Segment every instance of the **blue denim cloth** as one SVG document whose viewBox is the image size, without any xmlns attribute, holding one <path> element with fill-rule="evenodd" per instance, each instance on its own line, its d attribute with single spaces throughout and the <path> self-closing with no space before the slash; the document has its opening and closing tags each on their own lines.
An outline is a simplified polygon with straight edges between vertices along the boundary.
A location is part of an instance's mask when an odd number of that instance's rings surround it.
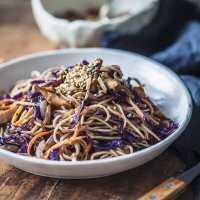
<svg viewBox="0 0 200 200">
<path fill-rule="evenodd" d="M 131 33 L 109 32 L 103 34 L 101 40 L 101 44 L 103 47 L 116 48 L 127 50 L 149 56 L 153 59 L 167 66 L 181 76 L 181 78 L 188 88 L 191 94 L 193 101 L 193 106 L 194 108 L 192 118 L 190 123 L 179 139 L 175 142 L 175 146 L 185 162 L 188 168 L 192 167 L 195 164 L 200 161 L 200 129 L 199 125 L 200 121 L 200 4 L 194 4 L 181 0 L 161 0 L 160 4 L 160 8 L 157 15 L 151 24 L 136 33 Z M 198 176 L 192 185 L 195 192 L 195 199 L 200 200 L 200 176 Z"/>
</svg>

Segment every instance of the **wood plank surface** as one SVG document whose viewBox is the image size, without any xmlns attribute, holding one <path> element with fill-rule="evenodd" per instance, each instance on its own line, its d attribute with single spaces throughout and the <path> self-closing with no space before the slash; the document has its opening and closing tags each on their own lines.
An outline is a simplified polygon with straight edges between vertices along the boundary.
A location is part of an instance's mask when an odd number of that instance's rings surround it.
<svg viewBox="0 0 200 200">
<path fill-rule="evenodd" d="M 43 177 L 24 172 L 9 165 L 2 161 L 0 161 L 0 200 L 48 200 L 57 200 L 61 199 L 74 200 L 124 200 L 134 200 L 162 182 L 173 176 L 175 176 L 183 171 L 185 167 L 180 158 L 172 147 L 171 147 L 157 158 L 147 164 L 120 174 L 102 178 L 85 180 L 66 180 Z M 0 0 L 0 59 L 7 60 L 26 54 L 39 51 L 53 49 L 56 47 L 43 36 L 42 36 L 37 27 L 32 16 L 31 10 L 30 1 L 26 0 Z M 195 199 L 189 186 L 185 193 L 178 198 L 180 200 L 190 200 Z"/>
</svg>

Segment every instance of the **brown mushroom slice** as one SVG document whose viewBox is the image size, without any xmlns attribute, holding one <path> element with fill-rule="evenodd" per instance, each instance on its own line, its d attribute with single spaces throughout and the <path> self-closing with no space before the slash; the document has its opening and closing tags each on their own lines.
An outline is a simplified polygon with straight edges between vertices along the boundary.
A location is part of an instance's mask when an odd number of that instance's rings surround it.
<svg viewBox="0 0 200 200">
<path fill-rule="evenodd" d="M 105 82 L 104 80 L 106 86 L 108 90 L 115 92 L 115 93 L 125 91 L 125 92 L 128 96 L 128 97 L 132 98 L 133 95 L 132 94 L 128 88 L 124 86 L 119 82 L 116 80 L 111 78 L 107 78 L 106 80 L 105 78 Z"/>
<path fill-rule="evenodd" d="M 19 106 L 11 106 L 10 109 L 2 111 L 0 111 L 0 125 L 4 124 L 10 121 L 12 118 L 18 107 Z"/>
<path fill-rule="evenodd" d="M 107 78 L 107 80 L 106 78 L 104 82 L 108 90 L 116 91 L 116 92 L 120 90 L 121 88 L 121 83 L 115 80 L 116 79 Z"/>
<path fill-rule="evenodd" d="M 55 93 L 56 91 L 55 87 L 51 85 L 52 86 L 49 86 L 45 87 L 46 90 L 52 93 Z"/>
<path fill-rule="evenodd" d="M 49 104 L 56 107 L 66 106 L 67 108 L 71 108 L 72 106 L 71 102 L 69 102 L 63 99 L 56 94 L 52 93 L 48 91 L 44 88 L 38 87 L 38 88 L 42 95 Z"/>
<path fill-rule="evenodd" d="M 146 97 L 147 99 L 147 97 L 143 88 L 144 87 L 135 87 L 134 86 L 133 91 L 137 93 L 136 94 L 145 99 Z"/>
<path fill-rule="evenodd" d="M 97 86 L 98 78 L 100 73 L 100 69 L 102 65 L 103 61 L 102 59 L 97 59 L 92 63 L 94 64 L 94 68 L 95 72 L 93 79 L 91 83 L 91 91 L 95 92 L 97 88 Z"/>
<path fill-rule="evenodd" d="M 62 79 L 51 81 L 47 83 L 44 84 L 45 87 L 51 86 L 56 87 L 63 83 L 65 79 L 63 77 Z"/>
</svg>

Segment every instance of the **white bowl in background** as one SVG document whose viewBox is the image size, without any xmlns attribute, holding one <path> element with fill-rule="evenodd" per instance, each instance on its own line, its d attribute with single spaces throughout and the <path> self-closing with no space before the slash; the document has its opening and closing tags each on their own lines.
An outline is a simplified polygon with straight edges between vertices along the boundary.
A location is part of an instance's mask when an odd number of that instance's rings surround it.
<svg viewBox="0 0 200 200">
<path fill-rule="evenodd" d="M 165 114 L 177 123 L 179 124 L 178 129 L 168 137 L 162 141 L 150 147 L 131 154 L 126 155 L 113 158 L 109 158 L 101 160 L 85 161 L 77 161 L 73 162 L 69 161 L 53 161 L 19 155 L 0 148 L 0 159 L 18 168 L 32 173 L 50 177 L 65 178 L 87 178 L 105 176 L 118 173 L 141 165 L 151 160 L 161 153 L 174 141 L 178 138 L 186 127 L 190 119 L 192 111 L 192 105 L 191 98 L 188 91 L 185 86 L 177 75 L 169 69 L 160 64 L 153 61 L 145 57 L 125 51 L 99 48 L 90 48 L 86 49 L 67 49 L 44 52 L 28 55 L 0 65 L 0 83 L 1 89 L 8 90 L 18 80 L 30 77 L 30 72 L 34 70 L 42 71 L 53 66 L 61 65 L 70 66 L 85 59 L 90 61 L 101 57 L 104 61 L 104 65 L 115 64 L 120 65 L 125 78 L 129 76 L 138 78 L 141 82 L 145 84 L 145 89 L 147 93 L 156 105 L 158 105 Z"/>
<path fill-rule="evenodd" d="M 158 0 L 147 0 L 143 1 L 139 0 L 113 0 L 111 6 L 110 13 L 113 14 L 121 13 L 126 11 L 130 12 L 130 15 L 126 15 L 116 18 L 98 21 L 74 20 L 76 21 L 71 22 L 65 19 L 57 18 L 52 14 L 61 13 L 67 10 L 73 10 L 77 12 L 81 13 L 90 8 L 100 8 L 104 0 L 62 0 L 32 0 L 32 8 L 34 17 L 41 31 L 48 39 L 52 41 L 58 45 L 64 45 L 70 47 L 78 47 L 95 46 L 99 46 L 99 40 L 102 33 L 106 31 L 116 30 L 126 32 L 135 32 L 137 31 L 146 25 L 152 20 L 155 15 L 158 8 Z"/>
</svg>

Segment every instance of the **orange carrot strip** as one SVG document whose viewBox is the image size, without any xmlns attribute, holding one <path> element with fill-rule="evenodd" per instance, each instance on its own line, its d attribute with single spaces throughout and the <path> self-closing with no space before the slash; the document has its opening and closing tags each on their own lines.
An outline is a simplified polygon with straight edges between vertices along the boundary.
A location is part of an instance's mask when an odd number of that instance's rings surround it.
<svg viewBox="0 0 200 200">
<path fill-rule="evenodd" d="M 20 105 L 18 109 L 16 111 L 12 119 L 12 124 L 15 123 L 18 117 L 23 110 L 24 109 L 24 105 Z"/>
<path fill-rule="evenodd" d="M 53 132 L 54 131 L 50 131 L 46 132 L 42 132 L 34 136 L 29 143 L 28 146 L 27 150 L 27 154 L 28 156 L 32 156 L 31 153 L 31 149 L 33 145 L 39 137 L 41 137 L 45 135 L 47 135 Z"/>
<path fill-rule="evenodd" d="M 65 144 L 70 144 L 80 139 L 82 139 L 86 137 L 84 136 L 80 136 L 76 138 L 68 138 L 62 141 L 61 141 L 54 145 L 45 152 L 44 160 L 45 158 L 47 160 L 52 150 L 58 149 L 60 147 Z"/>
<path fill-rule="evenodd" d="M 15 126 L 20 126 L 22 122 L 33 114 L 34 110 L 33 108 L 30 108 L 28 112 L 26 113 L 24 117 L 23 117 L 19 120 L 12 124 Z"/>
<path fill-rule="evenodd" d="M 52 150 L 54 150 L 60 147 L 65 143 L 66 144 L 71 142 L 69 138 L 68 138 L 63 141 L 61 141 L 57 143 L 47 150 L 45 153 L 44 159 L 46 159 L 47 160 Z"/>
<path fill-rule="evenodd" d="M 81 126 L 81 123 L 79 121 L 78 124 L 77 123 L 76 128 L 72 137 L 72 138 L 76 138 L 79 134 Z"/>
<path fill-rule="evenodd" d="M 90 152 L 92 148 L 92 144 L 90 143 L 86 146 L 85 151 L 89 153 Z"/>
</svg>

